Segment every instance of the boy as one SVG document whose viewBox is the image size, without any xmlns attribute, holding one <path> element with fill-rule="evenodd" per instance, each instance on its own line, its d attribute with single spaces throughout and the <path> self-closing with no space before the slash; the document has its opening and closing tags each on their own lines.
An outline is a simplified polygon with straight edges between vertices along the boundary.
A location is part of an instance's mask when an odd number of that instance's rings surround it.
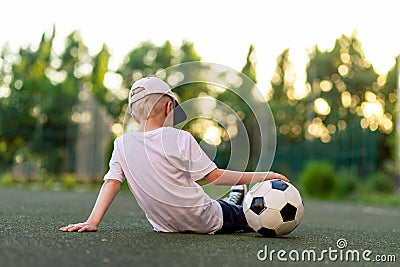
<svg viewBox="0 0 400 267">
<path fill-rule="evenodd" d="M 138 203 L 145 213 L 148 220 L 156 231 L 165 232 L 188 232 L 209 234 L 220 233 L 230 233 L 249 229 L 241 205 L 247 189 L 246 184 L 272 179 L 280 179 L 288 181 L 283 175 L 272 172 L 241 172 L 219 169 L 204 153 L 190 133 L 171 127 L 187 119 L 186 115 L 168 85 L 157 77 L 148 77 L 136 81 L 131 88 L 128 101 L 132 117 L 140 126 L 139 131 L 131 131 L 116 139 L 108 173 L 104 176 L 104 181 L 93 209 L 86 222 L 68 225 L 60 228 L 61 231 L 68 232 L 76 231 L 80 232 L 91 231 L 96 231 L 101 220 L 120 188 L 120 184 L 126 179 L 130 188 Z M 228 200 L 212 200 L 195 181 L 205 177 L 209 182 L 219 185 L 232 185 Z"/>
</svg>

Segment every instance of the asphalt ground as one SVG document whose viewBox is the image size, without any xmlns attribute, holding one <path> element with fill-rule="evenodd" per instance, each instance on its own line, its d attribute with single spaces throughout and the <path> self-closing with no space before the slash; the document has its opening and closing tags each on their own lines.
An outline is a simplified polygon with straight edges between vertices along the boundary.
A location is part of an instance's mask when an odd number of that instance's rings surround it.
<svg viewBox="0 0 400 267">
<path fill-rule="evenodd" d="M 90 212 L 97 195 L 97 191 L 82 192 L 37 190 L 0 187 L 0 267 L 16 266 L 20 267 L 27 266 L 169 266 L 277 266 L 285 265 L 309 266 L 400 266 L 400 207 L 388 207 L 341 203 L 325 202 L 305 199 L 305 216 L 300 226 L 287 236 L 280 238 L 265 238 L 256 233 L 242 233 L 222 235 L 210 235 L 163 233 L 154 232 L 130 192 L 120 192 L 101 223 L 99 231 L 90 233 L 64 233 L 57 230 L 65 224 L 84 221 Z"/>
</svg>

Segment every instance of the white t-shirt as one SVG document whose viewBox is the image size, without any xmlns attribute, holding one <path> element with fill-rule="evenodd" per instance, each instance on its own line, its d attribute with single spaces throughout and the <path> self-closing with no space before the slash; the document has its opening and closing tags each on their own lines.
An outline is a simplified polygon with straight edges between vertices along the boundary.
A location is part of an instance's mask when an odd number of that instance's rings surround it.
<svg viewBox="0 0 400 267">
<path fill-rule="evenodd" d="M 109 170 L 104 179 L 115 179 L 122 182 L 126 179 L 130 188 L 138 203 L 145 213 L 147 218 L 156 231 L 167 232 L 180 232 L 213 233 L 221 228 L 223 223 L 222 209 L 218 203 L 209 197 L 195 181 L 201 179 L 217 167 L 207 156 L 190 133 L 170 127 L 163 127 L 155 130 L 146 132 L 132 131 L 125 134 L 114 141 L 114 148 L 109 165 Z"/>
</svg>

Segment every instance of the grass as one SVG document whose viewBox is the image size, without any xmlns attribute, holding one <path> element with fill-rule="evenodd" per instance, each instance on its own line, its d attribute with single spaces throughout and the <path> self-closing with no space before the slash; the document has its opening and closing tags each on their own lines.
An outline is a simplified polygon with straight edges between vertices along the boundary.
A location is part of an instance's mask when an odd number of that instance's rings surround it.
<svg viewBox="0 0 400 267">
<path fill-rule="evenodd" d="M 399 245 L 400 231 L 399 225 L 400 215 L 400 208 L 328 202 L 305 200 L 306 211 L 304 220 L 298 228 L 286 237 L 280 238 L 264 238 L 256 233 L 221 235 L 175 234 L 156 233 L 152 230 L 143 213 L 129 192 L 124 191 L 119 194 L 106 215 L 97 233 L 64 233 L 57 230 L 61 225 L 86 220 L 98 193 L 94 190 L 85 192 L 38 190 L 10 187 L 0 188 L 0 265 L 4 267 L 23 266 L 168 266 L 274 266 L 299 264 L 301 266 L 311 265 L 316 266 L 323 263 L 297 262 L 282 263 L 277 260 L 260 262 L 257 258 L 257 252 L 267 245 L 270 250 L 299 250 L 312 249 L 319 252 L 330 247 L 337 250 L 336 241 L 340 238 L 347 239 L 348 249 L 371 250 L 374 254 L 395 255 L 398 264 L 400 253 Z M 354 266 L 354 262 L 338 262 L 324 261 L 335 266 Z M 373 262 L 360 262 L 359 266 L 374 266 Z M 387 263 L 380 266 L 397 266 L 396 263 Z"/>
<path fill-rule="evenodd" d="M 70 190 L 77 191 L 92 191 L 98 189 L 101 185 L 103 181 L 99 178 L 94 180 L 80 179 L 68 173 L 64 174 L 60 177 L 49 174 L 43 174 L 29 181 L 25 179 L 15 179 L 11 173 L 5 173 L 0 175 L 0 186 L 7 187 L 13 187 L 39 190 L 43 188 L 56 191 Z M 323 199 L 338 202 L 345 202 L 359 203 L 371 205 L 400 206 L 400 192 L 386 193 L 379 193 L 368 190 L 364 184 L 359 184 L 354 192 L 348 195 L 338 195 L 333 193 Z M 208 182 L 204 179 L 197 182 L 201 185 L 205 186 L 205 190 L 214 198 L 221 198 L 227 195 L 230 187 L 224 186 L 225 187 L 207 186 Z M 305 191 L 299 183 L 294 182 L 293 184 L 302 192 L 303 197 L 313 199 L 314 197 L 304 194 Z M 120 191 L 129 191 L 128 183 L 123 183 Z"/>
<path fill-rule="evenodd" d="M 357 201 L 361 203 L 374 204 L 384 205 L 389 206 L 400 206 L 400 193 L 389 194 L 377 193 L 369 193 L 365 194 L 360 194 L 358 197 Z"/>
</svg>

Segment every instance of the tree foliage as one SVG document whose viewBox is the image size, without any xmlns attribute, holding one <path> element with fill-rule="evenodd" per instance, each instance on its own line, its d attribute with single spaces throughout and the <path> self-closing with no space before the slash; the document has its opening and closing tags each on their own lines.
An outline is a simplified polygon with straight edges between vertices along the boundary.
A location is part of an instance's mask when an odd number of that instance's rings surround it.
<svg viewBox="0 0 400 267">
<path fill-rule="evenodd" d="M 51 78 L 55 71 L 53 67 L 52 45 L 55 34 L 55 30 L 48 36 L 44 33 L 37 49 L 33 51 L 30 47 L 20 49 L 14 62 L 7 62 L 13 71 L 9 73 L 10 82 L 4 85 L 10 92 L 10 96 L 1 99 L 2 113 L 1 141 L 6 143 L 8 153 L 7 162 L 17 161 L 17 163 L 28 160 L 35 155 L 40 165 L 52 171 L 59 171 L 62 167 L 65 153 L 66 128 L 68 124 L 68 116 L 71 112 L 71 108 L 77 100 L 76 96 L 70 88 L 66 89 L 59 85 Z M 5 57 L 13 57 L 11 53 Z"/>
<path fill-rule="evenodd" d="M 56 32 L 55 28 L 49 33 L 44 33 L 37 47 L 21 47 L 17 52 L 11 51 L 6 44 L 0 51 L 0 161 L 4 166 L 27 161 L 34 161 L 42 168 L 53 172 L 74 171 L 74 148 L 77 138 L 77 127 L 83 122 L 79 102 L 91 93 L 100 105 L 104 106 L 116 123 L 122 124 L 122 118 L 127 105 L 126 98 L 130 87 L 134 81 L 146 76 L 152 76 L 176 64 L 202 60 L 193 43 L 186 41 L 175 47 L 168 41 L 159 46 L 149 41 L 142 42 L 128 53 L 116 72 L 109 69 L 110 53 L 105 43 L 97 54 L 91 55 L 78 32 L 74 31 L 66 37 L 63 51 L 56 53 L 52 47 Z M 293 64 L 290 60 L 290 49 L 285 49 L 277 58 L 275 72 L 271 80 L 271 90 L 269 94 L 269 103 L 274 116 L 280 141 L 293 142 L 309 139 L 320 139 L 324 142 L 330 142 L 334 135 L 346 129 L 347 124 L 355 121 L 364 129 L 371 131 L 379 131 L 382 135 L 386 146 L 393 147 L 396 140 L 393 132 L 396 115 L 398 66 L 394 65 L 386 75 L 378 74 L 366 59 L 360 42 L 355 35 L 349 36 L 342 35 L 336 41 L 332 50 L 324 51 L 315 46 L 309 54 L 309 62 L 306 68 L 306 83 L 299 88 Z M 196 82 L 179 86 L 173 89 L 182 101 L 199 97 L 210 96 L 229 105 L 238 113 L 247 130 L 253 133 L 251 137 L 251 155 L 257 157 L 257 127 L 254 115 L 246 102 L 230 90 L 216 90 L 204 83 Z M 237 89 L 249 99 L 256 99 L 249 83 L 257 83 L 255 47 L 251 44 L 241 72 L 250 79 L 239 84 Z M 122 83 L 117 88 L 108 88 L 107 81 L 108 77 L 113 77 Z M 226 150 L 228 140 L 224 140 L 219 149 Z M 186 126 L 189 130 L 198 121 L 193 120 Z M 190 69 L 183 74 L 189 77 L 193 74 Z M 174 77 L 162 77 L 166 80 Z"/>
<path fill-rule="evenodd" d="M 300 98 L 296 95 L 295 87 L 294 86 L 295 76 L 293 63 L 289 59 L 290 49 L 285 49 L 278 57 L 274 75 L 273 76 L 271 82 L 271 95 L 270 104 L 275 120 L 277 130 L 281 137 L 287 140 L 294 141 L 304 139 L 304 130 L 307 117 L 307 100 Z"/>
<path fill-rule="evenodd" d="M 309 61 L 306 71 L 306 94 L 299 94 L 299 88 L 295 88 L 294 83 L 295 78 L 292 64 L 289 59 L 289 49 L 285 50 L 277 59 L 276 70 L 271 82 L 272 94 L 270 103 L 275 117 L 280 136 L 290 141 L 319 138 L 324 142 L 329 142 L 335 133 L 345 130 L 348 123 L 358 121 L 360 127 L 374 131 L 378 130 L 384 134 L 390 134 L 393 130 L 393 105 L 396 101 L 394 88 L 395 76 L 393 69 L 386 76 L 377 74 L 372 65 L 366 60 L 361 43 L 354 34 L 350 36 L 341 35 L 336 41 L 332 51 L 322 51 L 316 45 L 309 55 Z"/>
</svg>

